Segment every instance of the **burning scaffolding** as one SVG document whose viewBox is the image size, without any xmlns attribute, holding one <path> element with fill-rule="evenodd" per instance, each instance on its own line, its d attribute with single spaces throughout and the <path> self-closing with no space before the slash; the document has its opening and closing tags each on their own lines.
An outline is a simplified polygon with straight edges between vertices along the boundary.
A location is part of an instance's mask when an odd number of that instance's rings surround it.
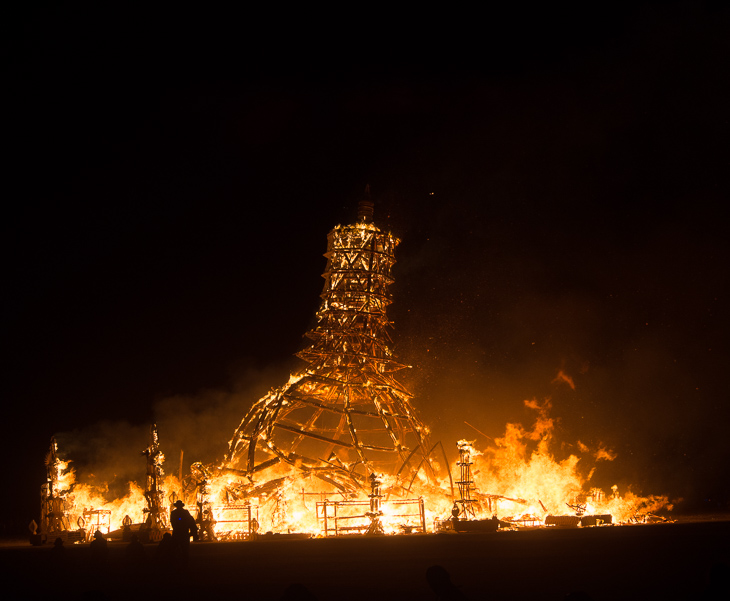
<svg viewBox="0 0 730 601">
<path fill-rule="evenodd" d="M 466 519 L 474 519 L 476 516 L 475 510 L 476 500 L 472 498 L 472 490 L 474 483 L 471 472 L 472 461 L 471 456 L 474 451 L 470 443 L 464 440 L 460 440 L 457 444 L 459 455 L 459 459 L 458 463 L 460 479 L 456 482 L 459 492 L 459 498 L 454 505 L 456 513 L 454 517 L 462 517 Z"/>
<path fill-rule="evenodd" d="M 68 496 L 72 479 L 69 475 L 68 462 L 59 458 L 57 440 L 52 436 L 50 443 L 50 447 L 45 459 L 46 473 L 46 482 L 41 486 L 40 497 L 40 524 L 32 522 L 30 526 L 32 543 L 38 544 L 57 538 L 74 542 L 83 541 L 86 537 L 87 531 L 85 527 L 88 516 L 80 516 L 76 523 L 72 522 L 69 511 Z M 95 516 L 100 523 L 104 523 L 104 517 Z"/>
<path fill-rule="evenodd" d="M 157 426 L 152 424 L 150 434 L 151 444 L 142 452 L 147 461 L 146 487 L 144 495 L 146 503 L 144 512 L 146 516 L 144 526 L 145 533 L 150 541 L 159 541 L 168 525 L 168 510 L 165 504 L 165 495 L 162 485 L 164 473 L 162 466 L 165 458 L 159 447 L 159 440 Z"/>
<path fill-rule="evenodd" d="M 248 478 L 248 491 L 258 483 L 271 481 L 270 473 L 312 477 L 341 492 L 367 491 L 370 473 L 386 474 L 394 478 L 394 485 L 408 489 L 418 473 L 430 474 L 428 430 L 416 415 L 410 401 L 411 395 L 393 374 L 406 366 L 395 360 L 389 331 L 391 324 L 385 312 L 392 299 L 389 288 L 393 281 L 394 252 L 399 240 L 391 234 L 382 231 L 372 222 L 373 204 L 365 200 L 360 203 L 358 221 L 351 225 L 335 227 L 329 234 L 324 288 L 316 326 L 306 334 L 312 343 L 296 355 L 308 364 L 287 382 L 258 401 L 245 416 L 230 443 L 225 466 Z"/>
<path fill-rule="evenodd" d="M 46 470 L 46 483 L 41 486 L 41 514 L 40 533 L 44 535 L 55 535 L 69 530 L 69 519 L 66 511 L 65 488 L 62 483 L 63 473 L 67 465 L 58 458 L 58 446 L 55 438 L 52 437 L 49 450 L 45 460 Z"/>
</svg>

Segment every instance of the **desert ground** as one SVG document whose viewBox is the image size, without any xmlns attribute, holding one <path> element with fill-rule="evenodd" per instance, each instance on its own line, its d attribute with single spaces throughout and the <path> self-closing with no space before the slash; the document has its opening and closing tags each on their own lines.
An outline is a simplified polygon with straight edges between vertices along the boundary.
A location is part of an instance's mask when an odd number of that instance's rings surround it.
<svg viewBox="0 0 730 601">
<path fill-rule="evenodd" d="M 68 546 L 61 562 L 53 559 L 51 544 L 39 547 L 6 541 L 0 548 L 4 591 L 18 591 L 5 598 L 58 600 L 85 599 L 174 599 L 178 600 L 239 599 L 399 600 L 439 600 L 426 580 L 426 569 L 437 564 L 446 569 L 462 597 L 469 600 L 559 600 L 579 591 L 596 601 L 716 598 L 718 586 L 726 586 L 730 547 L 730 515 L 700 521 L 571 529 L 547 528 L 479 534 L 454 533 L 296 540 L 275 536 L 247 542 L 204 542 L 191 544 L 188 565 L 160 566 L 157 545 L 145 545 L 145 563 L 128 560 L 125 542 L 109 543 L 108 562 L 100 568 L 93 564 L 88 544 Z M 298 596 L 291 596 L 291 584 L 304 585 Z"/>
</svg>

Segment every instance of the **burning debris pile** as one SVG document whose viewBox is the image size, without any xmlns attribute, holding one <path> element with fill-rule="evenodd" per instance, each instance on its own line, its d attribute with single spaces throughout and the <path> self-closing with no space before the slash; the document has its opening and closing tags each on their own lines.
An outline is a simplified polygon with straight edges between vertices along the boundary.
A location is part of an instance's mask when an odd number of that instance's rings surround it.
<svg viewBox="0 0 730 601">
<path fill-rule="evenodd" d="M 311 343 L 297 354 L 305 366 L 254 404 L 233 435 L 225 458 L 216 465 L 193 464 L 188 476 L 165 476 L 157 428 L 152 426 L 150 446 L 142 452 L 148 465 L 145 490 L 131 482 L 128 496 L 110 503 L 104 499 L 104 490 L 74 482 L 73 470 L 58 458 L 55 439 L 47 460 L 48 476 L 41 493 L 41 520 L 37 535 L 46 538 L 64 532 L 71 540 L 87 540 L 93 530 L 118 531 L 125 537 L 135 528 L 149 541 L 159 540 L 168 527 L 170 507 L 179 499 L 196 510 L 201 538 L 209 540 L 248 539 L 264 533 L 322 535 L 404 533 L 437 530 L 473 531 L 543 525 L 592 525 L 634 521 L 666 504 L 666 498 L 641 498 L 585 488 L 592 475 L 580 477 L 577 455 L 558 462 L 550 451 L 553 426 L 548 403 L 524 402 L 539 415 L 532 430 L 508 423 L 506 434 L 483 452 L 464 439 L 457 443 L 459 458 L 452 470 L 441 445 L 430 445 L 428 428 L 420 421 L 411 403 L 412 396 L 393 375 L 405 366 L 395 359 L 387 314 L 397 238 L 380 230 L 372 221 L 373 203 L 362 201 L 357 223 L 335 227 L 328 236 L 327 265 L 316 326 L 306 334 Z M 439 446 L 445 461 L 441 467 L 433 455 Z M 602 449 L 594 458 L 610 460 L 611 454 Z"/>
</svg>

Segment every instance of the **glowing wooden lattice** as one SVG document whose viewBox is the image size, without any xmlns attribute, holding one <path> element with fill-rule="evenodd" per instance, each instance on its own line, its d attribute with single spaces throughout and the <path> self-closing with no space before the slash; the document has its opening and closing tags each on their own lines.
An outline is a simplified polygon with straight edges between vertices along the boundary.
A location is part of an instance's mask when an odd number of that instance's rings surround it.
<svg viewBox="0 0 730 601">
<path fill-rule="evenodd" d="M 363 487 L 372 472 L 388 474 L 407 486 L 416 472 L 424 465 L 430 470 L 428 458 L 428 430 L 417 417 L 410 403 L 411 394 L 394 378 L 393 373 L 405 366 L 394 359 L 389 332 L 391 325 L 385 312 L 392 299 L 388 288 L 393 281 L 394 252 L 399 240 L 371 223 L 372 204 L 361 203 L 359 220 L 351 225 L 335 227 L 328 236 L 327 265 L 321 305 L 316 315 L 318 324 L 306 335 L 312 342 L 296 355 L 308 364 L 285 384 L 259 400 L 246 415 L 230 443 L 226 466 L 242 471 L 253 480 L 262 481 L 258 475 L 272 466 L 285 464 L 335 485 L 342 491 Z"/>
</svg>

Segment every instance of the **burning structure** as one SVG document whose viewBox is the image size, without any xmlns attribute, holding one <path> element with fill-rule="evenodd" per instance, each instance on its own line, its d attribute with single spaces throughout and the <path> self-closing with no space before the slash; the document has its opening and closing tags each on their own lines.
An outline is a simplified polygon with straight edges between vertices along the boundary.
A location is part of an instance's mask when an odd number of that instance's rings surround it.
<svg viewBox="0 0 730 601">
<path fill-rule="evenodd" d="M 50 538 L 61 538 L 75 542 L 84 540 L 86 536 L 86 530 L 82 528 L 82 524 L 80 520 L 78 530 L 72 530 L 67 508 L 66 495 L 68 491 L 68 482 L 66 476 L 68 463 L 60 459 L 58 455 L 58 445 L 54 436 L 50 443 L 50 447 L 45 459 L 46 471 L 46 482 L 41 486 L 40 503 L 40 524 L 31 523 L 32 542 L 44 542 Z"/>
<path fill-rule="evenodd" d="M 420 421 L 411 403 L 412 396 L 394 375 L 406 366 L 395 359 L 387 314 L 398 239 L 373 224 L 373 203 L 361 201 L 356 223 L 335 227 L 329 234 L 324 285 L 314 327 L 306 335 L 310 343 L 296 355 L 306 363 L 283 384 L 255 402 L 236 429 L 222 461 L 216 464 L 193 463 L 189 475 L 176 477 L 163 475 L 163 456 L 155 425 L 152 429 L 150 446 L 143 451 L 148 466 L 145 489 L 131 483 L 129 496 L 108 504 L 98 490 L 74 483 L 65 463 L 58 459 L 54 440 L 47 462 L 49 478 L 42 491 L 41 532 L 69 531 L 72 520 L 93 526 L 78 537 L 102 528 L 137 527 L 150 541 L 159 539 L 166 528 L 170 507 L 178 499 L 196 510 L 201 537 L 208 540 L 248 539 L 262 532 L 331 535 L 427 531 L 427 522 L 433 519 L 435 529 L 464 532 L 537 525 L 590 525 L 633 520 L 641 512 L 654 510 L 666 504 L 666 497 L 606 496 L 595 488 L 588 493 L 583 491 L 593 472 L 581 477 L 575 454 L 559 461 L 548 451 L 554 423 L 548 416 L 550 402 L 525 401 L 525 405 L 539 414 L 531 432 L 518 424 L 508 424 L 504 437 L 494 439 L 493 446 L 480 453 L 465 439 L 457 443 L 459 458 L 454 467 L 459 479 L 454 482 L 447 462 L 440 468 L 433 460 L 428 428 Z M 600 447 L 593 455 L 596 460 L 612 460 L 610 453 Z M 566 506 L 578 516 L 563 519 Z"/>
<path fill-rule="evenodd" d="M 146 516 L 144 524 L 145 539 L 151 541 L 160 541 L 164 532 L 168 527 L 168 510 L 165 500 L 165 495 L 162 485 L 164 473 L 162 466 L 165 458 L 160 449 L 157 426 L 152 424 L 150 435 L 151 440 L 150 446 L 141 453 L 146 457 L 147 469 L 145 495 L 146 506 L 143 511 Z"/>
<path fill-rule="evenodd" d="M 385 312 L 392 299 L 388 288 L 393 280 L 394 251 L 400 241 L 391 234 L 383 232 L 372 223 L 373 204 L 364 200 L 360 205 L 358 223 L 334 228 L 329 234 L 324 288 L 316 326 L 306 334 L 312 343 L 296 355 L 308 364 L 283 386 L 272 391 L 256 403 L 244 418 L 231 441 L 225 464 L 247 478 L 251 486 L 261 481 L 271 481 L 265 474 L 275 470 L 284 477 L 289 474 L 310 476 L 342 492 L 354 492 L 366 486 L 371 472 L 393 475 L 396 484 L 408 488 L 420 469 L 430 473 L 428 430 L 416 415 L 410 403 L 411 394 L 392 375 L 405 366 L 395 360 L 388 330 L 391 325 Z"/>
<path fill-rule="evenodd" d="M 410 491 L 417 476 L 428 479 L 435 473 L 429 459 L 429 432 L 410 404 L 411 395 L 393 374 L 406 366 L 395 360 L 389 330 L 391 326 L 386 311 L 391 299 L 392 268 L 395 262 L 394 251 L 400 240 L 373 224 L 373 202 L 361 201 L 356 224 L 335 227 L 329 234 L 324 286 L 314 328 L 306 334 L 311 343 L 296 355 L 307 364 L 284 385 L 273 390 L 253 405 L 235 432 L 223 464 L 212 471 L 228 477 L 224 497 L 229 501 L 275 497 L 271 527 L 276 527 L 284 518 L 282 491 L 296 483 L 305 499 L 307 494 L 319 496 L 321 502 L 333 494 L 342 500 L 367 494 L 381 496 L 373 489 L 373 473 L 388 478 L 388 489 L 401 495 Z M 205 494 L 198 504 L 208 504 L 209 479 L 205 477 Z M 327 521 L 328 503 L 320 506 L 320 519 Z M 380 529 L 373 515 L 367 528 Z"/>
</svg>

